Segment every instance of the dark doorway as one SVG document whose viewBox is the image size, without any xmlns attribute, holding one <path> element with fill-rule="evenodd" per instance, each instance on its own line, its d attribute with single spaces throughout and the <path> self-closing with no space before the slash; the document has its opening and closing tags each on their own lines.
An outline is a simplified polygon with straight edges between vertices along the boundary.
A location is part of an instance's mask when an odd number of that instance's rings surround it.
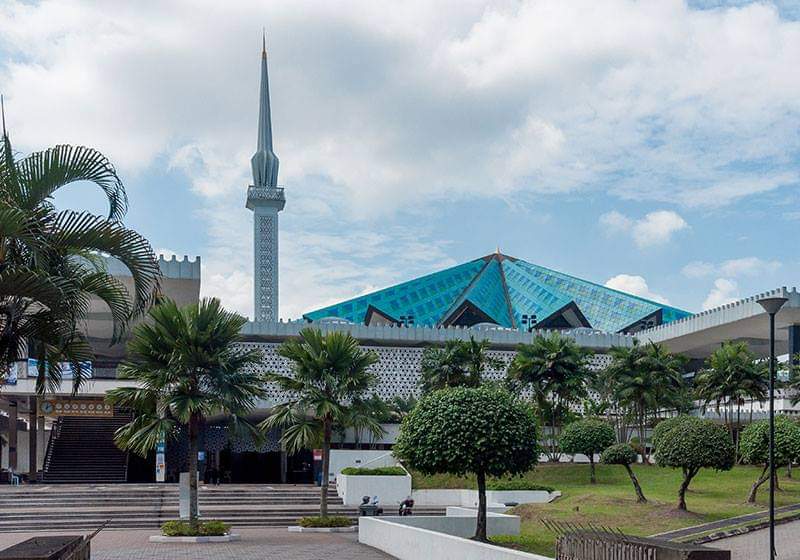
<svg viewBox="0 0 800 560">
<path fill-rule="evenodd" d="M 219 467 L 222 474 L 222 482 L 241 483 L 281 483 L 281 461 L 279 452 L 260 453 L 256 452 L 245 452 L 235 453 L 226 448 L 220 452 L 220 463 Z"/>
<path fill-rule="evenodd" d="M 311 450 L 304 449 L 295 454 L 287 456 L 287 483 L 294 484 L 309 484 L 314 481 L 313 462 L 313 455 Z"/>
<path fill-rule="evenodd" d="M 134 483 L 151 483 L 155 482 L 155 476 L 156 452 L 152 449 L 145 458 L 133 452 L 128 452 L 127 463 L 127 482 Z"/>
</svg>

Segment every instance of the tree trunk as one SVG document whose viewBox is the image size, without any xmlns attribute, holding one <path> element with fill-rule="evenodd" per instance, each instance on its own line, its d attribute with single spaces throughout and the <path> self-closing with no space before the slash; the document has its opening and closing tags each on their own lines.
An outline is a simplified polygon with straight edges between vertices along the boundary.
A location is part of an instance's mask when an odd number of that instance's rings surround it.
<svg viewBox="0 0 800 560">
<path fill-rule="evenodd" d="M 787 466 L 787 478 L 791 479 L 792 477 L 792 463 L 790 460 Z"/>
<path fill-rule="evenodd" d="M 769 465 L 767 464 L 764 468 L 761 474 L 757 480 L 752 486 L 747 498 L 747 503 L 756 503 L 757 492 L 759 488 L 763 483 L 767 481 L 769 477 L 768 474 Z"/>
<path fill-rule="evenodd" d="M 486 510 L 487 506 L 486 501 L 486 479 L 484 471 L 476 473 L 477 477 L 478 493 L 478 507 L 476 532 L 473 540 L 484 542 L 488 542 L 487 533 L 487 515 Z"/>
<path fill-rule="evenodd" d="M 693 477 L 697 474 L 697 470 L 691 469 L 683 469 L 684 477 L 679 489 L 679 494 L 677 508 L 683 511 L 687 511 L 685 496 L 686 492 Z"/>
<path fill-rule="evenodd" d="M 736 431 L 735 452 L 736 462 L 738 463 L 740 460 L 740 445 L 741 423 L 741 401 L 737 401 L 737 422 Z"/>
<path fill-rule="evenodd" d="M 324 430 L 322 456 L 322 469 L 320 509 L 320 516 L 324 518 L 328 516 L 328 499 L 329 477 L 330 452 L 332 428 L 330 419 L 324 419 Z"/>
<path fill-rule="evenodd" d="M 647 451 L 646 434 L 646 406 L 643 404 L 639 404 L 639 431 L 640 443 L 642 451 L 643 462 L 645 465 L 649 465 L 649 455 Z"/>
<path fill-rule="evenodd" d="M 596 484 L 596 478 L 595 465 L 594 460 L 593 453 L 589 453 L 590 469 L 590 483 L 592 484 Z"/>
<path fill-rule="evenodd" d="M 647 503 L 647 500 L 643 493 L 642 489 L 637 478 L 630 465 L 625 464 L 625 468 L 627 471 L 632 483 L 634 487 L 637 498 L 637 503 Z"/>
<path fill-rule="evenodd" d="M 198 517 L 198 442 L 200 419 L 198 413 L 193 413 L 190 418 L 188 427 L 189 443 L 189 522 L 192 528 L 195 529 L 199 526 Z"/>
</svg>

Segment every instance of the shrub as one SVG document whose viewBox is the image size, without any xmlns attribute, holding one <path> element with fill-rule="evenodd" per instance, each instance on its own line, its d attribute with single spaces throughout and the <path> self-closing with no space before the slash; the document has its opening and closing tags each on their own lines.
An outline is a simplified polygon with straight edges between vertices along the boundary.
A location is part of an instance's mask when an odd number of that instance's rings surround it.
<svg viewBox="0 0 800 560">
<path fill-rule="evenodd" d="M 363 468 L 364 467 L 349 467 L 342 469 L 341 474 L 345 475 L 360 476 L 404 476 L 408 473 L 401 467 L 395 466 L 393 467 Z"/>
<path fill-rule="evenodd" d="M 196 529 L 193 529 L 189 522 L 180 520 L 172 520 L 164 523 L 161 528 L 163 536 L 220 536 L 228 534 L 230 529 L 230 525 L 218 520 L 211 520 L 199 523 Z"/>
<path fill-rule="evenodd" d="M 629 444 L 620 443 L 610 446 L 603 451 L 601 455 L 601 462 L 607 464 L 624 466 L 629 476 L 634 487 L 637 498 L 637 502 L 642 503 L 647 502 L 637 478 L 630 465 L 637 462 L 638 455 L 635 449 Z"/>
<path fill-rule="evenodd" d="M 310 517 L 299 518 L 298 523 L 301 527 L 312 528 L 323 528 L 346 527 L 353 525 L 353 521 L 349 518 L 344 516 L 329 516 L 325 517 L 314 516 Z"/>
<path fill-rule="evenodd" d="M 730 435 L 725 428 L 711 421 L 691 416 L 682 415 L 659 422 L 653 433 L 653 444 L 655 448 L 655 459 L 659 465 L 683 469 L 683 480 L 679 489 L 677 506 L 679 510 L 686 510 L 685 494 L 691 481 L 701 468 L 711 468 L 719 471 L 730 470 L 735 463 L 735 449 Z"/>
<path fill-rule="evenodd" d="M 410 467 L 427 474 L 447 473 L 457 475 L 476 474 L 479 500 L 475 540 L 486 541 L 486 476 L 503 477 L 527 472 L 538 459 L 537 428 L 533 413 L 530 407 L 504 390 L 493 386 L 483 386 L 478 388 L 453 388 L 436 391 L 425 396 L 403 421 L 394 449 L 395 455 L 407 461 Z"/>
<path fill-rule="evenodd" d="M 764 465 L 762 472 L 752 486 L 747 499 L 747 503 L 755 503 L 758 489 L 769 477 L 768 469 L 769 439 L 769 420 L 761 420 L 752 423 L 743 430 L 740 436 L 740 451 L 743 462 L 756 465 Z M 788 417 L 783 415 L 778 415 L 775 419 L 775 466 L 789 464 L 794 461 L 800 459 L 800 427 Z"/>
<path fill-rule="evenodd" d="M 594 455 L 601 452 L 616 442 L 616 438 L 613 428 L 607 423 L 599 419 L 587 418 L 567 425 L 562 432 L 559 442 L 561 451 L 572 454 L 583 454 L 589 458 L 590 466 L 590 480 L 592 484 L 596 483 Z"/>
<path fill-rule="evenodd" d="M 525 479 L 501 479 L 499 480 L 491 480 L 487 481 L 487 490 L 498 491 L 541 491 L 552 492 L 556 489 L 552 487 L 536 484 Z"/>
</svg>

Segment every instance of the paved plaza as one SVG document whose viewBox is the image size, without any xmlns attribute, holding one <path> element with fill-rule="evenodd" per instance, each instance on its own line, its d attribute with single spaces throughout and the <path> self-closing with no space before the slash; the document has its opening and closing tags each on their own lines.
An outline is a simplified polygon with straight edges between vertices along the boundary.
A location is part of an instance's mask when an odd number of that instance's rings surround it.
<svg viewBox="0 0 800 560">
<path fill-rule="evenodd" d="M 306 560 L 387 560 L 393 557 L 358 543 L 356 533 L 344 534 L 300 534 L 290 533 L 284 528 L 265 528 L 233 530 L 242 536 L 242 540 L 234 543 L 194 544 L 157 544 L 148 542 L 148 536 L 158 534 L 158 530 L 105 530 L 92 540 L 92 560 Z M 34 536 L 41 536 L 52 533 L 0 533 L 0 550 Z M 84 534 L 81 532 L 61 532 L 57 534 Z"/>
<path fill-rule="evenodd" d="M 768 560 L 769 536 L 768 530 L 764 529 L 746 534 L 710 543 L 706 546 L 732 551 L 731 560 Z M 781 560 L 800 560 L 800 522 L 792 522 L 776 526 L 775 532 L 776 536 L 776 547 L 777 557 Z"/>
</svg>

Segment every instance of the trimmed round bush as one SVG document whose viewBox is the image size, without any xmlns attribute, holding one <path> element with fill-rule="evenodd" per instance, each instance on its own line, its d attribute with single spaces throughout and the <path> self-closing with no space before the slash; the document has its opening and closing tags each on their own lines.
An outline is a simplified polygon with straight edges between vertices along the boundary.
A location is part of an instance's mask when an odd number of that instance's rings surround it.
<svg viewBox="0 0 800 560">
<path fill-rule="evenodd" d="M 616 436 L 612 427 L 605 421 L 594 418 L 586 418 L 569 424 L 564 428 L 559 439 L 560 450 L 565 453 L 586 455 L 589 459 L 590 465 L 590 480 L 592 484 L 596 483 L 594 455 L 599 453 L 616 442 Z"/>
<path fill-rule="evenodd" d="M 455 388 L 439 390 L 424 396 L 403 421 L 393 452 L 410 466 L 424 474 L 447 473 L 462 476 L 472 472 L 476 475 L 479 495 L 479 503 L 475 539 L 486 542 L 486 477 L 507 477 L 527 472 L 535 465 L 538 457 L 537 428 L 533 412 L 529 405 L 516 398 L 507 391 L 495 386 L 483 386 L 478 388 Z"/>
<path fill-rule="evenodd" d="M 610 446 L 601 453 L 601 462 L 605 464 L 616 465 L 622 465 L 626 470 L 634 487 L 638 503 L 643 503 L 647 502 L 637 478 L 630 465 L 636 463 L 638 459 L 638 452 L 629 444 L 625 443 L 621 443 Z"/>
<path fill-rule="evenodd" d="M 659 422 L 653 433 L 653 444 L 655 448 L 655 459 L 658 465 L 683 469 L 683 480 L 679 489 L 677 509 L 686 511 L 685 493 L 695 475 L 703 468 L 710 468 L 720 471 L 730 470 L 735 462 L 735 450 L 731 436 L 724 427 L 708 420 L 686 415 L 682 415 Z"/>
</svg>

